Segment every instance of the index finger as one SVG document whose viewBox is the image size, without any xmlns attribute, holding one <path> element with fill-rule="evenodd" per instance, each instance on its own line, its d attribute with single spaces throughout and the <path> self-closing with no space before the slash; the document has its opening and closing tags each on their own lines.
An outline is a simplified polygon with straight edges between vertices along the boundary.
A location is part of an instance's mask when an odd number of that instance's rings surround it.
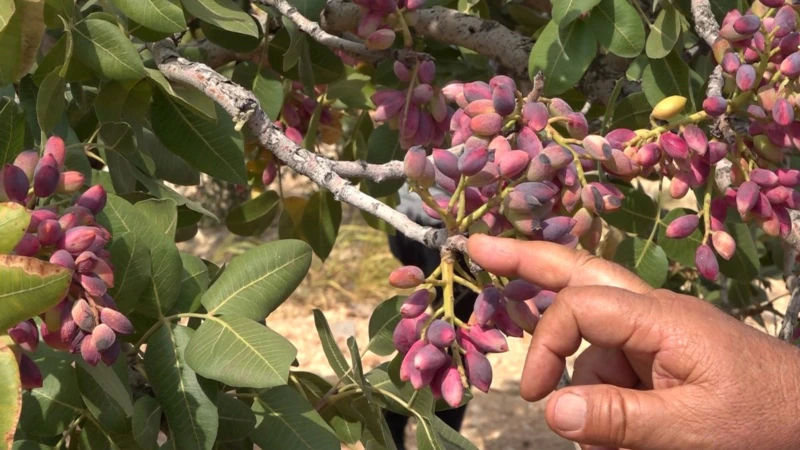
<svg viewBox="0 0 800 450">
<path fill-rule="evenodd" d="M 598 286 L 567 288 L 560 292 L 556 300 L 536 326 L 527 356 L 520 387 L 523 398 L 534 401 L 543 398 L 555 389 L 566 364 L 566 358 L 577 351 L 583 339 L 601 348 L 611 349 L 618 348 L 631 354 L 652 356 L 661 349 L 664 327 L 670 327 L 671 317 L 663 314 L 662 305 L 657 298 L 620 289 Z M 643 381 L 646 374 L 637 373 Z"/>
<path fill-rule="evenodd" d="M 587 286 L 595 285 L 615 287 L 638 293 L 646 293 L 654 290 L 646 282 L 621 266 L 594 256 L 584 251 L 579 251 L 554 243 L 542 241 L 521 241 L 512 239 L 491 237 L 484 235 L 473 235 L 468 240 L 468 252 L 473 261 L 489 272 L 503 276 L 519 277 L 549 290 L 558 291 L 566 287 Z"/>
</svg>

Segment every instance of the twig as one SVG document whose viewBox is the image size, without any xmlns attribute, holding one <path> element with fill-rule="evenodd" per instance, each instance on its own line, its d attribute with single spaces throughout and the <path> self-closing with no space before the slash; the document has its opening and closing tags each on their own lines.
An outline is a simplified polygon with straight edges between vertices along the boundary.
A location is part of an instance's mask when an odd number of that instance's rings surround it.
<svg viewBox="0 0 800 450">
<path fill-rule="evenodd" d="M 526 102 L 536 102 L 541 96 L 543 92 L 544 88 L 544 76 L 542 72 L 538 72 L 533 79 L 533 86 L 531 91 L 526 98 Z"/>
<path fill-rule="evenodd" d="M 329 190 L 337 200 L 342 201 L 382 219 L 409 238 L 432 248 L 439 248 L 445 243 L 448 231 L 419 225 L 391 207 L 360 191 L 334 171 L 330 160 L 300 147 L 285 136 L 263 111 L 253 93 L 230 81 L 204 64 L 189 61 L 178 54 L 171 40 L 163 40 L 148 45 L 159 69 L 169 80 L 185 83 L 200 90 L 217 103 L 232 117 L 235 124 L 240 128 L 246 124 L 258 139 L 261 145 L 268 149 L 280 160 L 295 171 L 308 177 L 318 185 Z"/>
<path fill-rule="evenodd" d="M 332 48 L 341 50 L 360 57 L 371 62 L 392 59 L 403 62 L 410 67 L 416 61 L 433 59 L 427 54 L 406 49 L 369 50 L 364 44 L 348 40 L 331 34 L 323 30 L 319 24 L 306 18 L 294 7 L 285 0 L 256 0 L 256 3 L 276 8 L 282 14 L 297 25 L 299 29 L 321 44 Z"/>
</svg>

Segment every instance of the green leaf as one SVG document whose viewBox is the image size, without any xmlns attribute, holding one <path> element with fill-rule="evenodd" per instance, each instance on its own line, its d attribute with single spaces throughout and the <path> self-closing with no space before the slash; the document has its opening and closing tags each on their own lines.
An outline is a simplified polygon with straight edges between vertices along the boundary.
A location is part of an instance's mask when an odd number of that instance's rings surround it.
<svg viewBox="0 0 800 450">
<path fill-rule="evenodd" d="M 200 180 L 200 176 L 199 172 L 191 167 L 182 159 L 165 148 L 151 131 L 147 129 L 143 129 L 140 135 L 141 149 L 149 154 L 155 165 L 155 177 L 162 180 L 175 184 L 183 186 L 194 186 L 199 184 Z"/>
<path fill-rule="evenodd" d="M 98 365 L 99 368 L 104 369 L 104 373 L 108 378 L 100 378 L 87 372 L 88 364 L 76 364 L 76 372 L 79 388 L 87 408 L 102 426 L 106 430 L 116 433 L 125 433 L 130 431 L 131 424 L 130 417 L 133 413 L 133 407 L 116 374 L 109 368 L 103 365 Z M 118 389 L 115 396 L 106 391 L 106 386 L 123 388 L 121 394 Z M 124 404 L 117 402 L 121 398 Z M 101 381 L 105 386 L 100 385 Z"/>
<path fill-rule="evenodd" d="M 181 105 L 212 121 L 216 121 L 216 107 L 214 101 L 196 88 L 183 84 L 171 83 L 166 78 L 159 70 L 147 68 L 147 76 L 159 89 L 162 92 L 181 103 Z"/>
<path fill-rule="evenodd" d="M 717 256 L 721 273 L 733 279 L 755 279 L 759 275 L 761 268 L 759 256 L 748 224 L 739 222 L 734 222 L 727 220 L 726 226 L 729 233 L 733 238 L 736 243 L 736 251 L 730 260 L 726 260 L 719 256 Z"/>
<path fill-rule="evenodd" d="M 626 78 L 630 81 L 640 81 L 645 67 L 649 64 L 649 60 L 646 54 L 641 54 L 632 61 L 626 72 Z"/>
<path fill-rule="evenodd" d="M 225 271 L 203 296 L 202 303 L 210 314 L 232 314 L 249 318 L 261 322 L 284 301 L 296 288 L 305 276 L 311 264 L 311 251 L 306 243 L 295 240 L 280 240 L 258 246 L 233 259 Z"/>
<path fill-rule="evenodd" d="M 53 450 L 53 447 L 31 440 L 16 440 L 13 445 L 12 450 Z"/>
<path fill-rule="evenodd" d="M 17 82 L 17 76 L 22 64 L 22 54 L 21 50 L 23 30 L 23 13 L 19 10 L 12 14 L 0 33 L 0 85 L 3 85 Z M 12 3 L 17 3 L 16 0 Z"/>
<path fill-rule="evenodd" d="M 646 41 L 646 53 L 649 58 L 654 59 L 660 59 L 666 57 L 674 48 L 679 38 L 681 29 L 680 13 L 674 7 L 667 3 L 663 3 L 663 8 L 650 28 L 651 32 Z"/>
<path fill-rule="evenodd" d="M 0 416 L 0 445 L 6 449 L 10 448 L 17 426 L 21 409 L 21 392 L 20 375 L 18 366 L 14 352 L 4 343 L 0 340 L 0 408 L 3 412 Z"/>
<path fill-rule="evenodd" d="M 417 420 L 417 428 L 416 432 L 417 444 L 419 450 L 443 450 L 445 449 L 439 439 L 439 436 L 434 429 L 432 424 L 428 418 L 426 418 Z"/>
<path fill-rule="evenodd" d="M 269 227 L 277 215 L 280 213 L 281 199 L 276 191 L 266 191 L 254 199 L 249 200 L 233 209 L 226 218 L 226 225 L 228 229 L 235 234 L 241 236 L 258 236 L 264 233 Z"/>
<path fill-rule="evenodd" d="M 37 352 L 32 358 L 39 368 L 43 377 L 43 387 L 23 392 L 23 405 L 18 428 L 32 435 L 41 436 L 53 436 L 65 430 L 73 419 L 82 413 L 84 406 L 77 382 L 75 371 L 72 366 L 74 358 L 69 354 L 54 350 L 45 345 L 39 345 Z"/>
<path fill-rule="evenodd" d="M 615 84 L 615 87 L 611 94 L 603 117 L 601 129 L 601 136 L 607 133 L 609 124 L 613 118 L 617 101 L 622 90 L 624 84 L 624 79 L 620 78 Z"/>
<path fill-rule="evenodd" d="M 146 76 L 145 68 L 139 55 L 132 43 L 117 26 L 104 20 L 90 18 L 82 21 L 73 28 L 74 36 L 75 54 L 85 65 L 107 78 L 122 81 L 139 79 Z"/>
<path fill-rule="evenodd" d="M 250 15 L 243 10 L 232 0 L 182 0 L 183 6 L 188 13 L 206 22 L 214 25 L 224 30 L 253 37 L 259 37 L 259 27 L 252 19 Z"/>
<path fill-rule="evenodd" d="M 0 330 L 5 330 L 22 321 L 43 313 L 60 302 L 66 294 L 72 275 L 71 271 L 35 258 L 9 255 L 0 255 Z"/>
<path fill-rule="evenodd" d="M 657 242 L 671 260 L 675 261 L 684 266 L 691 267 L 695 267 L 695 254 L 697 249 L 702 243 L 703 234 L 700 229 L 696 230 L 688 237 L 681 239 L 672 239 L 666 237 L 666 228 L 671 222 L 680 217 L 690 214 L 696 214 L 696 212 L 680 208 L 671 211 L 660 221 Z"/>
<path fill-rule="evenodd" d="M 153 89 L 150 82 L 144 79 L 134 83 L 111 81 L 103 84 L 94 101 L 95 111 L 100 123 L 113 122 L 125 122 L 136 125 L 139 130 L 146 119 L 150 109 Z"/>
<path fill-rule="evenodd" d="M 615 109 L 613 120 L 609 127 L 610 130 L 621 128 L 638 129 L 650 126 L 649 119 L 652 108 L 646 96 L 643 92 L 638 92 L 626 96 L 618 103 Z"/>
<path fill-rule="evenodd" d="M 351 355 L 352 369 L 352 373 L 353 377 L 364 392 L 364 394 L 368 401 L 371 401 L 371 392 L 366 389 L 367 383 L 365 378 L 360 354 L 357 343 L 354 337 L 348 337 L 347 344 Z"/>
<path fill-rule="evenodd" d="M 283 57 L 282 71 L 287 71 L 296 66 L 298 63 L 303 53 L 308 51 L 307 48 L 305 35 L 298 29 L 296 24 L 286 17 L 282 15 L 281 19 L 282 23 L 290 38 L 290 45 Z"/>
<path fill-rule="evenodd" d="M 360 213 L 366 223 L 372 228 L 388 235 L 392 236 L 396 235 L 396 231 L 394 227 L 387 222 L 365 211 L 360 210 Z M 367 183 L 363 181 L 360 185 L 360 190 L 366 194 L 394 209 L 400 204 L 400 196 L 396 193 L 390 196 L 381 198 L 374 197 L 368 190 L 372 187 Z"/>
<path fill-rule="evenodd" d="M 614 256 L 614 261 L 628 268 L 655 288 L 660 288 L 666 281 L 669 263 L 666 255 L 663 249 L 650 239 L 646 240 L 634 237 L 625 240 L 619 245 Z"/>
<path fill-rule="evenodd" d="M 450 450 L 478 450 L 478 448 L 460 433 L 452 428 L 437 416 L 433 416 L 431 419 L 431 424 L 444 448 Z"/>
<path fill-rule="evenodd" d="M 220 317 L 209 317 L 200 327 L 186 348 L 186 362 L 200 375 L 238 387 L 269 388 L 286 384 L 289 373 L 289 367 L 296 357 L 297 351 L 295 347 L 280 335 L 264 325 L 236 315 L 228 315 Z"/>
<path fill-rule="evenodd" d="M 602 0 L 592 11 L 588 22 L 598 42 L 610 52 L 624 58 L 633 58 L 639 55 L 644 48 L 645 38 L 645 30 L 641 19 L 633 6 L 626 0 Z"/>
<path fill-rule="evenodd" d="M 339 378 L 344 378 L 347 383 L 355 383 L 355 380 L 350 372 L 350 367 L 344 355 L 338 346 L 323 312 L 318 309 L 314 309 L 313 313 L 314 315 L 315 325 L 322 344 L 323 350 L 330 365 Z"/>
<path fill-rule="evenodd" d="M 135 131 L 130 124 L 123 122 L 106 122 L 101 124 L 98 134 L 106 150 L 110 150 L 119 154 L 124 155 L 131 160 L 138 156 L 136 153 L 138 148 Z M 132 165 L 135 162 L 131 161 Z"/>
<path fill-rule="evenodd" d="M 140 24 L 152 30 L 163 33 L 178 33 L 184 31 L 186 27 L 186 23 L 182 9 L 178 3 L 167 0 L 112 0 L 112 3 L 125 15 Z"/>
<path fill-rule="evenodd" d="M 532 48 L 529 60 L 529 73 L 533 76 L 539 72 L 543 72 L 546 80 L 544 93 L 550 97 L 564 93 L 576 84 L 582 77 L 597 54 L 597 43 L 593 33 L 587 24 L 582 21 L 576 21 L 561 31 L 555 21 L 547 25 Z"/>
<path fill-rule="evenodd" d="M 7 99 L 0 99 L 0 165 L 13 162 L 16 157 L 24 148 L 25 128 L 25 114 L 15 102 Z"/>
<path fill-rule="evenodd" d="M 158 91 L 154 96 L 154 102 L 151 110 L 153 131 L 165 147 L 182 158 L 188 163 L 199 170 L 220 179 L 240 184 L 246 184 L 246 174 L 242 149 L 232 137 L 233 128 L 227 129 L 220 123 L 211 123 L 171 100 Z"/>
<path fill-rule="evenodd" d="M 352 108 L 365 109 L 373 109 L 374 107 L 370 97 L 375 93 L 375 88 L 370 77 L 355 71 L 348 73 L 347 77 L 329 85 L 326 93 L 327 98 L 340 100 L 346 105 Z"/>
<path fill-rule="evenodd" d="M 10 22 L 11 18 L 15 11 L 15 1 L 7 1 L 0 5 L 0 31 L 2 31 L 5 27 Z"/>
<path fill-rule="evenodd" d="M 312 40 L 307 40 L 308 53 L 315 82 L 319 84 L 329 84 L 339 79 L 344 73 L 344 65 L 341 59 L 327 47 Z M 283 57 L 289 50 L 291 46 L 291 41 L 288 33 L 284 27 L 273 36 L 269 46 L 268 57 L 271 67 L 280 74 L 296 81 L 301 81 L 299 63 L 287 70 L 283 69 Z"/>
<path fill-rule="evenodd" d="M 261 107 L 273 121 L 278 119 L 283 103 L 284 97 L 282 81 L 269 70 L 265 68 L 259 69 L 259 66 L 252 62 L 247 61 L 237 65 L 232 76 L 232 81 L 241 85 L 246 88 L 251 90 L 259 101 Z"/>
<path fill-rule="evenodd" d="M 216 403 L 218 394 L 216 382 L 202 378 L 188 366 L 184 357 L 184 350 L 196 332 L 189 328 L 172 324 L 163 324 L 148 340 L 144 360 L 145 369 L 155 394 L 165 413 L 171 433 L 170 437 L 174 441 L 176 449 L 185 449 L 208 450 L 212 449 L 217 435 L 219 421 Z"/>
<path fill-rule="evenodd" d="M 622 207 L 613 213 L 603 214 L 603 218 L 611 225 L 624 231 L 636 234 L 645 238 L 655 225 L 658 213 L 658 208 L 654 200 L 640 188 L 621 188 L 620 190 L 624 193 L 625 197 L 622 202 Z"/>
<path fill-rule="evenodd" d="M 390 355 L 396 351 L 393 342 L 393 333 L 396 326 L 402 318 L 400 314 L 400 309 L 407 296 L 394 296 L 380 304 L 375 310 L 370 318 L 368 327 L 370 340 L 367 349 L 380 356 L 386 356 Z"/>
<path fill-rule="evenodd" d="M 31 220 L 30 212 L 22 205 L 15 203 L 0 203 L 0 254 L 6 254 L 11 252 L 19 242 L 25 233 Z"/>
<path fill-rule="evenodd" d="M 303 213 L 302 222 L 303 233 L 317 256 L 324 261 L 331 253 L 337 237 L 342 217 L 341 205 L 328 190 L 315 192 L 310 198 Z"/>
<path fill-rule="evenodd" d="M 249 20 L 255 23 L 258 30 L 258 36 L 250 36 L 234 32 L 232 32 L 204 21 L 200 21 L 200 27 L 203 32 L 204 37 L 215 44 L 229 50 L 241 53 L 250 53 L 257 50 L 263 41 L 263 34 L 256 18 L 251 16 Z"/>
<path fill-rule="evenodd" d="M 559 1 L 553 2 L 552 13 L 553 21 L 561 27 L 565 27 L 574 21 L 584 13 L 590 10 L 600 3 L 600 0 L 563 0 Z"/>
<path fill-rule="evenodd" d="M 249 436 L 255 427 L 256 419 L 254 414 L 250 407 L 241 401 L 227 394 L 221 394 L 218 398 L 219 417 L 220 421 L 217 442 L 233 442 L 242 440 L 244 437 Z"/>
<path fill-rule="evenodd" d="M 132 419 L 132 429 L 135 440 L 143 450 L 154 450 L 158 448 L 158 435 L 160 431 L 160 427 L 162 414 L 162 409 L 155 398 L 145 395 L 137 400 L 134 406 L 134 413 Z"/>
<path fill-rule="evenodd" d="M 60 76 L 57 69 L 45 77 L 41 85 L 37 99 L 37 105 L 36 110 L 38 122 L 41 129 L 45 134 L 50 134 L 53 130 L 56 124 L 61 120 L 65 107 L 65 99 L 64 97 L 65 83 L 64 79 Z"/>
<path fill-rule="evenodd" d="M 253 410 L 256 416 L 257 425 L 251 436 L 254 443 L 263 449 L 322 450 L 339 450 L 340 444 L 334 432 L 308 402 L 296 391 L 292 387 L 283 386 L 264 391 L 256 399 L 253 405 Z"/>
<path fill-rule="evenodd" d="M 374 130 L 369 136 L 367 145 L 368 151 L 366 158 L 368 163 L 377 164 L 382 164 L 397 160 L 403 160 L 405 153 L 400 144 L 399 132 L 390 128 L 388 124 L 384 124 Z M 364 189 L 369 191 L 370 195 L 377 197 L 385 197 L 393 194 L 397 192 L 403 184 L 403 180 L 394 180 L 377 183 L 368 180 L 363 182 L 366 185 Z"/>
<path fill-rule="evenodd" d="M 180 297 L 175 306 L 177 312 L 184 313 L 192 313 L 198 310 L 200 306 L 200 300 L 208 288 L 210 279 L 207 267 L 200 258 L 186 253 L 181 253 L 183 267 Z"/>
<path fill-rule="evenodd" d="M 642 84 L 643 90 L 652 107 L 665 98 L 673 95 L 680 95 L 688 98 L 687 113 L 697 110 L 695 93 L 704 82 L 699 75 L 688 66 L 677 52 L 673 52 L 663 59 L 651 59 L 649 64 L 645 68 L 642 75 Z"/>
<path fill-rule="evenodd" d="M 124 199 L 114 195 L 109 195 L 107 206 L 98 217 L 99 221 L 110 230 L 113 236 L 110 249 L 115 270 L 115 288 L 110 291 L 116 300 L 122 295 L 125 301 L 119 303 L 120 309 L 127 312 L 134 307 L 139 311 L 151 317 L 159 317 L 169 311 L 178 299 L 180 290 L 181 270 L 182 265 L 179 253 L 172 239 L 152 221 Z M 145 256 L 149 255 L 149 263 Z M 135 291 L 141 294 L 134 295 Z"/>
<path fill-rule="evenodd" d="M 218 222 L 218 218 L 212 213 L 206 209 L 199 203 L 188 199 L 171 188 L 167 187 L 164 183 L 145 174 L 141 170 L 135 169 L 134 175 L 138 182 L 142 184 L 153 196 L 172 199 L 180 207 L 185 207 L 190 210 L 206 216 L 213 220 Z"/>
<path fill-rule="evenodd" d="M 133 206 L 138 212 L 152 221 L 157 229 L 162 230 L 163 233 L 171 239 L 174 238 L 178 218 L 176 204 L 174 200 L 168 199 L 150 199 L 138 202 Z"/>
</svg>

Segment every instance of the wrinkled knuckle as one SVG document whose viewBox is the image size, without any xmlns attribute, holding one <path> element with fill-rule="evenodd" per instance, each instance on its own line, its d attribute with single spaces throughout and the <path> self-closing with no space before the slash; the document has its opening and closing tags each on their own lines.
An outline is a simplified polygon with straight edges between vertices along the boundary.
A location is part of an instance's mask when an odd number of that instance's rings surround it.
<svg viewBox="0 0 800 450">
<path fill-rule="evenodd" d="M 602 261 L 602 259 L 591 253 L 585 250 L 576 250 L 575 262 L 576 268 L 582 268 L 589 267 L 593 264 L 597 263 L 598 261 Z"/>
<path fill-rule="evenodd" d="M 632 409 L 637 407 L 627 402 L 623 394 L 618 389 L 606 389 L 603 393 L 596 397 L 592 407 L 593 411 L 592 417 L 593 421 L 592 427 L 597 434 L 597 438 L 605 442 L 617 445 L 621 445 L 628 442 L 629 436 L 630 415 L 635 413 Z"/>
</svg>

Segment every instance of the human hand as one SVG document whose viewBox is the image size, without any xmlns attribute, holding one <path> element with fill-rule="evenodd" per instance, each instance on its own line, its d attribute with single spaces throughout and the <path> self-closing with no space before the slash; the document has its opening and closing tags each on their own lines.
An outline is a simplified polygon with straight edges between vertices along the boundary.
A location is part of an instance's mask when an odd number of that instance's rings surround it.
<svg viewBox="0 0 800 450">
<path fill-rule="evenodd" d="M 555 390 L 565 367 L 565 358 L 577 352 L 583 338 L 591 344 L 576 360 L 571 386 L 558 391 L 546 403 L 546 422 L 557 434 L 593 448 L 674 449 L 800 449 L 800 350 L 737 321 L 704 301 L 665 290 L 655 290 L 623 267 L 583 252 L 546 242 L 524 242 L 478 235 L 470 238 L 467 250 L 475 263 L 500 276 L 518 277 L 559 293 L 554 303 L 544 314 L 533 335 L 522 376 L 520 389 L 522 397 L 529 401 L 539 401 Z"/>
</svg>

